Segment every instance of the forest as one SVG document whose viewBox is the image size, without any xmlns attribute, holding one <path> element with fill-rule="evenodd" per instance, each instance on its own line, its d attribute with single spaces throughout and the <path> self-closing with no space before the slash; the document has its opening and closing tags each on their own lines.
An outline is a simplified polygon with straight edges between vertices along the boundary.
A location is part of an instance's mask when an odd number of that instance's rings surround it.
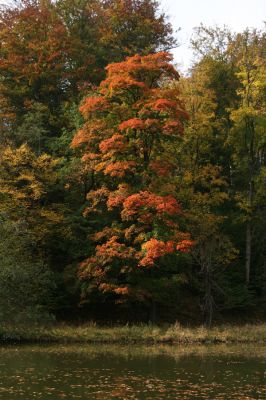
<svg viewBox="0 0 266 400">
<path fill-rule="evenodd" d="M 225 27 L 196 26 L 190 43 L 194 51 L 194 61 L 188 73 L 180 73 L 170 51 L 178 45 L 178 36 L 156 0 L 21 0 L 0 7 L 0 321 L 10 323 L 49 323 L 55 321 L 77 322 L 92 321 L 102 324 L 125 323 L 165 323 L 176 322 L 195 325 L 237 321 L 263 321 L 266 314 L 266 30 L 248 28 L 242 32 L 233 32 Z"/>
</svg>

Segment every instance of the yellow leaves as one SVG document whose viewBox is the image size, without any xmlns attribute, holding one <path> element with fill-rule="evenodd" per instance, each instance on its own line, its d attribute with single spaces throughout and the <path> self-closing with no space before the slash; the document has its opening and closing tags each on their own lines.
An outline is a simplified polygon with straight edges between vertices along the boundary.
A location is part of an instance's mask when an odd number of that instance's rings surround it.
<svg viewBox="0 0 266 400">
<path fill-rule="evenodd" d="M 212 207 L 221 204 L 228 199 L 228 195 L 226 191 L 227 183 L 221 175 L 221 171 L 220 167 L 209 164 L 201 167 L 194 171 L 188 170 L 184 172 L 184 175 L 182 180 L 183 190 L 185 189 L 190 202 L 193 206 L 198 207 Z"/>
<path fill-rule="evenodd" d="M 21 147 L 14 149 L 9 146 L 0 149 L 0 211 L 6 212 L 10 218 L 16 219 L 22 219 L 34 230 L 36 239 L 45 236 L 49 230 L 48 226 L 59 224 L 63 218 L 62 209 L 49 200 L 49 192 L 57 182 L 57 178 L 56 167 L 59 161 L 46 154 L 38 156 L 26 145 L 22 145 Z"/>
<path fill-rule="evenodd" d="M 20 148 L 16 149 L 9 147 L 2 149 L 1 153 L 0 168 L 0 193 L 8 195 L 12 201 L 19 201 L 20 205 L 29 206 L 42 198 L 46 193 L 46 184 L 53 183 L 56 178 L 54 169 L 58 162 L 58 161 L 45 154 L 39 157 L 36 156 L 26 145 L 22 145 Z"/>
<path fill-rule="evenodd" d="M 184 183 L 190 185 L 188 184 L 192 184 L 194 179 L 193 175 L 191 171 L 186 170 L 184 173 L 183 177 L 183 181 Z"/>
<path fill-rule="evenodd" d="M 235 200 L 239 209 L 245 212 L 245 217 L 242 217 L 244 221 L 245 220 L 249 218 L 247 217 L 250 216 L 252 212 L 252 207 L 250 201 L 245 192 L 244 193 L 240 192 L 237 192 L 234 197 Z"/>
<path fill-rule="evenodd" d="M 63 218 L 63 216 L 59 214 L 55 210 L 45 209 L 44 208 L 40 210 L 40 214 L 39 215 L 44 218 L 48 220 L 49 220 L 49 222 L 59 223 L 62 222 Z"/>
<path fill-rule="evenodd" d="M 245 122 L 246 118 L 251 118 L 256 117 L 257 113 L 255 109 L 253 107 L 249 106 L 242 106 L 242 107 L 236 110 L 232 110 L 230 116 L 231 121 L 238 123 Z"/>
</svg>

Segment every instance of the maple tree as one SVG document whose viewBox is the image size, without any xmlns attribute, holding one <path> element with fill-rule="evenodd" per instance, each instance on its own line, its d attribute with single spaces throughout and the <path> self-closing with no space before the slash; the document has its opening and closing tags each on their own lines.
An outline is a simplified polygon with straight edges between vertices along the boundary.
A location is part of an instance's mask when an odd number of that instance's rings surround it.
<svg viewBox="0 0 266 400">
<path fill-rule="evenodd" d="M 99 215 L 94 229 L 97 231 L 92 238 L 95 242 L 94 251 L 91 257 L 82 262 L 79 268 L 79 277 L 88 284 L 83 294 L 86 298 L 86 290 L 96 289 L 104 293 L 115 294 L 118 302 L 127 296 L 139 298 L 151 298 L 151 293 L 143 288 L 140 279 L 158 269 L 166 256 L 176 257 L 180 253 L 189 251 L 193 243 L 188 232 L 182 232 L 179 223 L 182 219 L 182 209 L 175 197 L 175 185 L 170 183 L 175 173 L 176 164 L 169 151 L 169 145 L 176 146 L 183 136 L 183 123 L 188 117 L 176 88 L 170 89 L 162 86 L 162 82 L 177 80 L 179 75 L 171 64 L 172 57 L 167 53 L 161 52 L 153 55 L 128 57 L 124 62 L 107 65 L 107 76 L 93 95 L 85 99 L 80 108 L 86 123 L 75 135 L 71 146 L 82 148 L 82 160 L 86 168 L 90 168 L 93 173 L 94 186 L 87 196 L 88 204 L 84 212 L 87 215 Z"/>
<path fill-rule="evenodd" d="M 171 47 L 174 43 L 171 28 L 163 14 L 158 13 L 158 3 L 149 0 L 111 1 L 73 1 L 64 0 L 56 1 L 22 0 L 10 5 L 3 5 L 0 9 L 0 101 L 1 107 L 0 118 L 3 122 L 1 142 L 5 144 L 7 139 L 20 145 L 26 140 L 35 149 L 51 153 L 55 139 L 61 135 L 63 129 L 69 129 L 73 127 L 69 113 L 71 106 L 78 104 L 82 93 L 100 82 L 105 77 L 104 67 L 111 61 L 123 59 L 125 55 L 132 55 L 137 51 L 143 53 L 166 47 Z M 21 135 L 21 126 L 25 125 L 25 119 L 31 118 L 35 109 L 38 121 L 40 109 L 44 110 L 42 126 L 38 133 L 39 139 L 38 145 L 24 134 Z M 34 131 L 38 130 L 39 122 L 35 128 L 33 117 L 31 126 Z"/>
</svg>

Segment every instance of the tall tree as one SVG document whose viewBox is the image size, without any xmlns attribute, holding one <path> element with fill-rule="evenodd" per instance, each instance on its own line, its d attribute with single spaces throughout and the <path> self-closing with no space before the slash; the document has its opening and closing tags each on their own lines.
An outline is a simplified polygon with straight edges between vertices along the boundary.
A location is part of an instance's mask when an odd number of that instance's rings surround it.
<svg viewBox="0 0 266 400">
<path fill-rule="evenodd" d="M 261 249 L 265 240 L 259 220 L 263 219 L 265 204 L 262 193 L 264 184 L 263 173 L 265 161 L 265 117 L 263 109 L 265 108 L 265 32 L 245 30 L 242 34 L 229 33 L 228 29 L 208 28 L 201 26 L 196 31 L 192 44 L 198 57 L 191 71 L 191 77 L 185 80 L 186 85 L 194 79 L 194 90 L 187 91 L 188 104 L 193 103 L 192 116 L 195 108 L 195 91 L 201 107 L 208 105 L 204 96 L 208 97 L 211 112 L 204 113 L 205 118 L 211 115 L 207 125 L 200 127 L 202 116 L 199 112 L 196 116 L 196 126 L 193 117 L 188 125 L 186 139 L 191 138 L 190 132 L 195 124 L 195 144 L 205 138 L 207 143 L 201 145 L 201 153 L 198 158 L 203 166 L 208 160 L 214 167 L 219 167 L 221 174 L 227 185 L 224 191 L 229 199 L 221 206 L 215 207 L 217 212 L 227 217 L 219 229 L 220 232 L 226 233 L 239 251 L 238 261 L 234 262 L 234 268 L 224 274 L 224 284 L 230 301 L 226 301 L 227 307 L 241 307 L 254 304 L 254 288 L 260 294 L 263 290 L 263 258 Z M 251 283 L 248 288 L 244 286 L 244 281 L 250 282 L 250 270 L 253 271 Z M 190 145 L 187 146 L 188 152 L 190 152 Z"/>
<path fill-rule="evenodd" d="M 89 291 L 99 291 L 114 300 L 121 301 L 128 298 L 149 301 L 153 304 L 155 299 L 156 283 L 164 282 L 164 290 L 174 282 L 173 277 L 178 274 L 174 260 L 180 253 L 188 251 L 192 244 L 188 233 L 182 231 L 182 210 L 174 195 L 175 187 L 173 176 L 177 164 L 171 150 L 179 143 L 183 130 L 183 121 L 188 117 L 179 99 L 177 88 L 165 89 L 161 86 L 163 81 L 178 79 L 179 75 L 170 63 L 171 57 L 166 52 L 153 55 L 132 57 L 121 63 L 110 64 L 107 68 L 107 76 L 93 96 L 86 98 L 80 109 L 86 121 L 84 126 L 77 133 L 73 140 L 72 146 L 82 148 L 84 166 L 91 168 L 91 189 L 88 194 L 88 206 L 85 212 L 94 223 L 93 229 L 97 232 L 91 237 L 95 242 L 91 256 L 80 265 L 79 276 L 85 282 L 83 296 L 87 298 Z"/>
<path fill-rule="evenodd" d="M 211 84 L 213 80 L 213 69 L 217 67 L 217 62 L 208 59 L 196 64 L 189 77 L 181 79 L 181 93 L 190 117 L 185 127 L 185 134 L 179 150 L 180 166 L 177 175 L 177 196 L 185 207 L 187 218 L 187 228 L 197 240 L 191 252 L 190 264 L 192 271 L 187 268 L 188 280 L 195 283 L 192 286 L 199 295 L 205 325 L 210 327 L 215 309 L 222 308 L 226 290 L 221 278 L 227 267 L 232 265 L 237 252 L 223 228 L 227 216 L 225 210 L 229 197 L 227 191 L 228 185 L 223 171 L 226 171 L 223 154 L 223 141 L 227 134 L 221 130 L 226 125 L 217 117 L 219 104 L 216 92 Z"/>
<path fill-rule="evenodd" d="M 240 86 L 238 93 L 240 100 L 239 106 L 235 109 L 231 109 L 231 118 L 233 124 L 229 141 L 233 148 L 233 166 L 234 164 L 236 198 L 243 213 L 243 217 L 246 227 L 246 246 L 245 257 L 246 283 L 249 284 L 250 280 L 250 270 L 252 262 L 252 237 L 255 233 L 256 228 L 254 223 L 257 208 L 256 193 L 258 189 L 256 182 L 259 180 L 262 185 L 263 181 L 259 178 L 265 165 L 266 133 L 266 121 L 265 117 L 266 95 L 266 91 L 265 78 L 266 74 L 265 63 L 265 50 L 266 38 L 265 33 L 261 32 L 247 30 L 242 34 L 237 35 L 236 39 L 232 46 L 238 68 L 237 75 L 240 82 Z"/>
</svg>

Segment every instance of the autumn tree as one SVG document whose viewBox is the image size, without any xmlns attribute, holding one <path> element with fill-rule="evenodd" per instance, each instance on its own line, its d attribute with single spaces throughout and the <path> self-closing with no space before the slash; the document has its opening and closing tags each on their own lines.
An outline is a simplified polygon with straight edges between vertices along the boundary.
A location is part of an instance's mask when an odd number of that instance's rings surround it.
<svg viewBox="0 0 266 400">
<path fill-rule="evenodd" d="M 76 61 L 81 63 L 76 66 L 80 68 L 83 66 L 84 81 L 88 81 L 88 71 L 82 62 L 85 54 L 90 54 L 96 68 L 95 73 L 99 75 L 93 78 L 98 80 L 101 76 L 101 69 L 110 62 L 115 61 L 119 61 L 125 57 L 137 53 L 142 54 L 146 54 L 160 50 L 170 49 L 176 45 L 176 41 L 173 36 L 173 31 L 171 26 L 167 20 L 167 16 L 159 11 L 159 2 L 152 0 L 106 0 L 102 1 L 96 0 L 92 1 L 82 0 L 75 1 L 63 0 L 59 0 L 56 5 L 56 9 L 64 21 L 70 34 L 79 44 L 80 57 Z"/>
<path fill-rule="evenodd" d="M 222 274 L 216 274 L 215 284 L 220 286 L 220 301 L 218 305 L 220 309 L 246 309 L 254 304 L 254 289 L 259 293 L 263 293 L 263 251 L 261 251 L 265 238 L 261 231 L 265 205 L 263 198 L 263 179 L 265 125 L 263 109 L 265 93 L 263 81 L 265 75 L 264 64 L 265 34 L 261 32 L 248 30 L 241 34 L 231 33 L 228 29 L 212 28 L 200 26 L 195 32 L 192 44 L 197 56 L 189 77 L 184 78 L 183 91 L 186 105 L 191 117 L 186 129 L 185 141 L 183 143 L 182 151 L 185 173 L 189 178 L 192 191 L 189 196 L 191 201 L 199 189 L 202 202 L 201 207 L 208 209 L 208 203 L 202 204 L 207 200 L 214 204 L 208 212 L 221 221 L 215 228 L 216 235 L 224 238 L 224 243 L 232 244 L 238 255 L 233 261 L 230 268 L 223 268 L 223 262 L 220 263 Z M 204 188 L 198 180 L 205 169 L 215 172 L 209 186 Z M 222 189 L 220 202 L 215 204 L 215 194 L 209 198 L 213 183 Z M 203 228 L 207 219 L 200 224 L 194 225 Z M 209 245 L 204 249 L 210 249 L 212 240 L 205 242 Z M 245 280 L 251 282 L 249 286 L 245 286 Z M 250 270 L 254 272 L 250 281 Z M 219 174 L 215 177 L 218 170 Z"/>
<path fill-rule="evenodd" d="M 54 119 L 61 103 L 66 100 L 69 86 L 68 81 L 69 76 L 66 65 L 70 56 L 72 44 L 68 36 L 65 26 L 58 16 L 53 6 L 49 2 L 25 1 L 10 7 L 2 6 L 0 16 L 0 35 L 1 39 L 0 58 L 1 95 L 12 110 L 16 120 L 15 128 L 23 123 L 22 118 L 38 104 L 46 105 L 45 126 L 51 136 L 51 130 L 58 131 L 60 118 Z M 13 115 L 6 110 L 7 123 Z M 24 138 L 17 138 L 20 145 Z M 15 139 L 11 135 L 10 139 Z"/>
<path fill-rule="evenodd" d="M 110 61 L 123 59 L 125 55 L 133 55 L 136 51 L 145 53 L 174 45 L 171 28 L 164 15 L 159 15 L 157 3 L 150 0 L 132 1 L 71 1 L 63 0 L 56 2 L 32 0 L 23 0 L 8 6 L 1 6 L 0 15 L 0 99 L 1 109 L 0 118 L 3 122 L 1 139 L 3 143 L 7 138 L 20 145 L 26 140 L 37 151 L 53 152 L 53 139 L 62 135 L 62 128 L 71 130 L 72 127 L 68 111 L 72 105 L 79 102 L 81 97 L 80 91 L 84 92 L 93 85 L 99 83 L 104 77 L 104 68 Z M 31 119 L 31 127 L 34 135 L 38 129 L 37 139 L 26 137 L 21 125 L 25 127 L 25 121 Z M 39 129 L 40 112 L 45 111 L 42 121 L 42 129 Z M 36 115 L 36 127 L 33 123 Z"/>
<path fill-rule="evenodd" d="M 265 64 L 265 51 L 266 37 L 265 32 L 251 31 L 247 30 L 241 34 L 237 35 L 235 41 L 232 46 L 238 69 L 237 74 L 240 84 L 238 91 L 239 99 L 239 104 L 237 108 L 232 108 L 230 116 L 233 123 L 228 142 L 233 148 L 232 162 L 234 177 L 235 197 L 242 214 L 242 220 L 245 225 L 245 260 L 246 282 L 249 285 L 252 261 L 252 246 L 253 238 L 256 237 L 256 215 L 260 208 L 265 206 L 257 196 L 257 191 L 261 189 L 257 184 L 265 185 L 261 179 L 265 165 L 265 152 L 266 138 L 265 121 L 266 92 L 265 77 L 266 73 Z"/>
<path fill-rule="evenodd" d="M 58 166 L 58 160 L 54 160 L 51 156 L 44 154 L 38 156 L 25 145 L 20 146 L 17 150 L 9 146 L 0 148 L 0 214 L 6 220 L 11 222 L 18 223 L 23 226 L 26 232 L 31 233 L 32 238 L 32 245 L 37 252 L 49 254 L 51 250 L 51 245 L 60 231 L 66 234 L 67 228 L 63 222 L 65 208 L 58 200 L 54 200 L 53 194 L 56 190 L 58 182 L 57 170 Z"/>
<path fill-rule="evenodd" d="M 227 190 L 228 184 L 225 176 L 226 164 L 220 161 L 227 158 L 221 156 L 225 153 L 222 147 L 226 132 L 222 131 L 224 124 L 217 116 L 219 106 L 215 91 L 211 88 L 212 76 L 211 71 L 212 63 L 202 61 L 193 68 L 190 76 L 181 79 L 182 97 L 186 105 L 190 118 L 185 127 L 185 134 L 179 150 L 180 170 L 176 177 L 177 195 L 186 208 L 187 220 L 187 227 L 197 241 L 191 252 L 190 265 L 187 269 L 187 275 L 193 276 L 193 287 L 198 296 L 205 325 L 210 327 L 216 310 L 222 309 L 226 291 L 222 277 L 226 269 L 232 266 L 236 259 L 237 251 L 223 228 L 227 218 L 225 210 L 229 200 Z"/>
<path fill-rule="evenodd" d="M 192 244 L 189 233 L 182 231 L 182 209 L 175 197 L 175 186 L 173 180 L 176 167 L 176 161 L 171 152 L 180 141 L 183 133 L 183 122 L 187 117 L 177 90 L 164 88 L 161 83 L 178 79 L 179 75 L 171 64 L 171 56 L 167 53 L 158 53 L 154 55 L 129 57 L 124 62 L 111 64 L 107 67 L 107 77 L 92 96 L 86 98 L 80 108 L 86 123 L 75 135 L 71 146 L 82 149 L 84 167 L 91 169 L 91 188 L 87 196 L 88 204 L 84 213 L 93 221 L 95 232 L 91 238 L 95 242 L 91 256 L 79 265 L 79 275 L 84 284 L 83 297 L 87 298 L 91 291 L 97 291 L 118 301 L 128 298 L 152 302 L 154 290 L 148 281 L 164 280 L 164 289 L 171 284 L 171 280 L 178 272 L 174 266 L 178 255 L 183 252 L 188 252 Z"/>
</svg>

